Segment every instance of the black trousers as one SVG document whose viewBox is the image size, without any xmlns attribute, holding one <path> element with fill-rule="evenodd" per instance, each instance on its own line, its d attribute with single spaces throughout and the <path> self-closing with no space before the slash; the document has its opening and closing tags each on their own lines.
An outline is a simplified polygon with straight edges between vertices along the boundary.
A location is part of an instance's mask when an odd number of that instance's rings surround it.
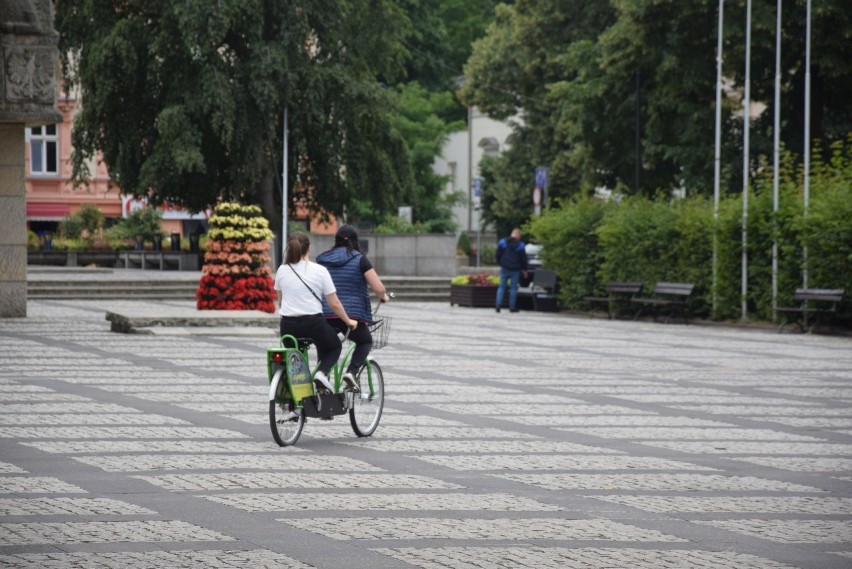
<svg viewBox="0 0 852 569">
<path fill-rule="evenodd" d="M 372 348 L 372 337 L 368 325 L 363 322 L 359 322 L 355 330 L 351 331 L 348 338 L 356 344 L 353 354 L 346 371 L 348 371 L 355 375 L 364 363 Z M 343 321 L 336 318 L 328 319 L 329 324 L 338 332 L 345 333 L 347 327 Z"/>
<path fill-rule="evenodd" d="M 319 363 L 319 370 L 327 375 L 340 356 L 342 344 L 334 329 L 330 326 L 322 314 L 291 317 L 285 316 L 281 317 L 279 330 L 282 336 L 287 334 L 300 338 L 311 338 L 316 346 Z"/>
</svg>

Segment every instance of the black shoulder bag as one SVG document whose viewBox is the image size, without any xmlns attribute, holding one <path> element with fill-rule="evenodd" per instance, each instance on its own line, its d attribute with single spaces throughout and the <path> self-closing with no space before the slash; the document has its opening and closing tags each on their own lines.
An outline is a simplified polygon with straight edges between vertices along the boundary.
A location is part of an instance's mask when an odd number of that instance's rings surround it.
<svg viewBox="0 0 852 569">
<path fill-rule="evenodd" d="M 297 277 L 305 286 L 318 301 L 322 304 L 322 300 L 320 298 L 311 287 L 307 284 L 293 267 L 290 263 L 288 265 Z"/>
</svg>

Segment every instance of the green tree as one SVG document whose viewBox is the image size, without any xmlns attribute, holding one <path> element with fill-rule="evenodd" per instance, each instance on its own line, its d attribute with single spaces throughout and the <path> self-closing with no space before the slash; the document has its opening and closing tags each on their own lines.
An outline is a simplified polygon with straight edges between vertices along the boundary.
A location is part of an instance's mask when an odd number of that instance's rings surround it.
<svg viewBox="0 0 852 569">
<path fill-rule="evenodd" d="M 83 103 L 73 131 L 75 179 L 87 180 L 86 161 L 100 150 L 112 177 L 125 193 L 149 197 L 151 203 L 172 202 L 198 211 L 222 198 L 262 204 L 269 219 L 280 221 L 280 192 L 277 187 L 281 164 L 283 109 L 288 108 L 289 148 L 288 165 L 291 206 L 299 202 L 318 214 L 341 214 L 355 194 L 379 212 L 392 210 L 400 191 L 413 184 L 405 143 L 391 123 L 393 98 L 377 79 L 400 75 L 405 55 L 400 41 L 411 24 L 395 2 L 362 0 L 274 2 L 255 0 L 189 0 L 184 2 L 56 0 L 57 26 L 67 88 L 81 87 Z"/>
<path fill-rule="evenodd" d="M 400 111 L 395 120 L 395 126 L 407 142 L 416 183 L 401 194 L 402 204 L 412 206 L 415 223 L 425 224 L 430 231 L 444 232 L 454 230 L 451 207 L 458 196 L 442 196 L 446 180 L 433 172 L 432 167 L 435 157 L 439 155 L 450 132 L 464 128 L 464 124 L 460 122 L 447 123 L 441 118 L 455 103 L 449 91 L 429 92 L 417 82 L 400 85 L 397 89 Z"/>
<path fill-rule="evenodd" d="M 149 240 L 157 236 L 163 236 L 163 232 L 161 227 L 162 215 L 159 210 L 152 207 L 144 207 L 132 211 L 127 217 L 122 219 L 115 225 L 106 231 L 108 237 L 118 240 L 130 240 L 139 236 Z"/>
<path fill-rule="evenodd" d="M 522 161 L 506 155 L 507 169 L 519 172 L 512 177 L 531 179 L 530 163 L 551 166 L 551 196 L 566 196 L 603 185 L 651 195 L 661 188 L 686 187 L 690 193 L 712 194 L 715 99 L 717 0 L 676 1 L 672 0 L 617 0 L 591 3 L 578 0 L 519 0 L 512 6 L 499 6 L 496 22 L 476 45 L 466 68 L 467 81 L 461 91 L 462 100 L 500 118 L 523 112 L 526 150 Z M 852 41 L 852 16 L 845 0 L 824 0 L 814 12 L 812 70 L 813 92 L 813 137 L 827 144 L 842 138 L 852 125 L 852 101 L 846 95 L 852 87 Z M 742 169 L 742 124 L 735 114 L 741 106 L 735 89 L 743 84 L 744 52 L 744 1 L 726 2 L 724 73 L 736 87 L 723 101 L 723 189 L 738 193 Z M 751 151 L 755 171 L 763 155 L 771 154 L 775 52 L 775 1 L 763 0 L 754 3 L 752 47 L 752 98 L 769 106 L 752 124 Z M 783 56 L 782 139 L 787 147 L 797 152 L 803 145 L 804 25 L 804 0 L 785 3 Z M 636 145 L 637 109 L 640 144 Z M 637 163 L 640 183 L 636 186 Z"/>
</svg>

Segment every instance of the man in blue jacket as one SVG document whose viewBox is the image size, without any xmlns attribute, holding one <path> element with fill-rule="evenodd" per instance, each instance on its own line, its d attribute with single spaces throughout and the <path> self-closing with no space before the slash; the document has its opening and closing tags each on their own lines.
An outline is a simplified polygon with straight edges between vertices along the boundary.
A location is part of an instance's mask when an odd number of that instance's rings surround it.
<svg viewBox="0 0 852 569">
<path fill-rule="evenodd" d="M 499 240 L 496 252 L 496 259 L 501 268 L 499 284 L 496 299 L 496 312 L 500 312 L 505 292 L 507 279 L 510 283 L 510 289 L 509 302 L 510 312 L 517 312 L 517 294 L 521 273 L 527 274 L 528 262 L 524 243 L 520 240 L 521 234 L 520 229 L 514 228 L 509 237 Z"/>
</svg>

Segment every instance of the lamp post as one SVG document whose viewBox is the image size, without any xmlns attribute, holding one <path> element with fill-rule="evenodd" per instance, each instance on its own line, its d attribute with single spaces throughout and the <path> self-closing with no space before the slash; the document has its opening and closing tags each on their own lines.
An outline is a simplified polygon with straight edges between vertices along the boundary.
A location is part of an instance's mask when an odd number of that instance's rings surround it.
<svg viewBox="0 0 852 569">
<path fill-rule="evenodd" d="M 773 228 L 772 261 L 772 298 L 773 320 L 777 319 L 776 310 L 777 306 L 778 278 L 778 248 L 777 225 L 777 216 L 779 209 L 779 179 L 780 157 L 780 112 L 781 90 L 781 48 L 782 0 L 777 0 L 776 29 L 776 57 L 775 84 L 773 142 L 774 146 L 773 151 Z"/>
<path fill-rule="evenodd" d="M 288 233 L 288 113 L 286 106 L 283 111 L 283 124 L 282 128 L 283 146 L 282 192 L 282 264 L 285 257 L 286 246 Z"/>
<path fill-rule="evenodd" d="M 743 105 L 743 185 L 742 196 L 743 202 L 742 225 L 741 287 L 741 318 L 746 320 L 747 314 L 748 270 L 748 253 L 747 249 L 748 241 L 747 229 L 748 213 L 749 165 L 750 104 L 750 80 L 751 26 L 752 0 L 747 0 L 746 32 L 745 77 Z"/>
<path fill-rule="evenodd" d="M 717 288 L 718 270 L 718 225 L 720 194 L 721 148 L 721 124 L 722 102 L 722 81 L 724 0 L 719 0 L 718 17 L 717 62 L 716 97 L 715 132 L 714 167 L 714 213 L 713 236 L 712 279 L 712 304 L 713 316 L 717 314 L 718 294 Z"/>
</svg>

